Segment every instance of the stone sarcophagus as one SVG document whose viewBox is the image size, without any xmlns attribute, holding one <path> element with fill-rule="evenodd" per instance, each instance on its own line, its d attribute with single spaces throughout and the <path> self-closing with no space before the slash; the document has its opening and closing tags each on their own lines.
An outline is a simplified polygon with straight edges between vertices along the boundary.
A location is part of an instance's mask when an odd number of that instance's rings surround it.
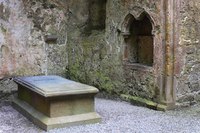
<svg viewBox="0 0 200 133">
<path fill-rule="evenodd" d="M 14 80 L 18 85 L 18 96 L 13 99 L 13 105 L 17 110 L 23 114 L 28 118 L 34 123 L 43 129 L 47 130 L 55 128 L 64 127 L 75 125 L 94 123 L 100 122 L 101 120 L 100 116 L 95 112 L 94 105 L 94 96 L 98 93 L 98 89 L 94 87 L 79 83 L 74 81 L 68 80 L 58 76 L 33 76 L 31 77 L 23 77 L 15 78 Z"/>
</svg>

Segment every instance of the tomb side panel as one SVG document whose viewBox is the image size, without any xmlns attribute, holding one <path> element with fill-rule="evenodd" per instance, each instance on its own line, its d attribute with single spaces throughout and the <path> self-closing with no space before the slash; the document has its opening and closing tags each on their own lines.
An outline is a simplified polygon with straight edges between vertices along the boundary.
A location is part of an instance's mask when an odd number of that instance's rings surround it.
<svg viewBox="0 0 200 133">
<path fill-rule="evenodd" d="M 19 85 L 18 88 L 18 98 L 23 101 L 24 101 L 33 107 L 40 112 L 46 115 L 46 116 L 50 116 L 50 110 L 49 112 L 50 105 L 49 107 L 49 102 L 45 97 L 40 95 L 26 87 L 21 85 Z"/>
<path fill-rule="evenodd" d="M 94 95 L 92 94 L 85 95 L 79 94 L 81 95 L 73 95 L 69 96 L 55 97 L 49 99 L 50 103 L 50 117 L 55 117 L 71 115 L 82 114 L 92 112 L 94 112 Z"/>
</svg>

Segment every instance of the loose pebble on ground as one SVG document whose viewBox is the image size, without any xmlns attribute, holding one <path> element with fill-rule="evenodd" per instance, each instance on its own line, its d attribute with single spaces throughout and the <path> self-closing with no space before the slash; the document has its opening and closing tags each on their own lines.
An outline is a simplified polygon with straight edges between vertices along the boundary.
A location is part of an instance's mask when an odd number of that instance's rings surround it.
<svg viewBox="0 0 200 133">
<path fill-rule="evenodd" d="M 200 133 L 200 107 L 199 105 L 189 108 L 183 108 L 182 110 L 170 111 L 165 112 L 157 111 L 142 107 L 134 106 L 126 102 L 116 101 L 96 98 L 96 110 L 102 117 L 102 122 L 100 123 L 88 125 L 80 126 L 75 126 L 68 128 L 63 128 L 50 130 L 49 133 Z M 10 104 L 0 104 L 0 133 L 32 133 L 45 132 L 40 129 L 33 124 L 9 105 Z"/>
</svg>

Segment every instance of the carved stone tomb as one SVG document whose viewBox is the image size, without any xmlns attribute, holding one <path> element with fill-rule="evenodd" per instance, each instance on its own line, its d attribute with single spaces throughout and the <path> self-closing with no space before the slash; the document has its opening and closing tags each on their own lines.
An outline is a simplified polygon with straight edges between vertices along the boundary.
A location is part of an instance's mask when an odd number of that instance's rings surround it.
<svg viewBox="0 0 200 133">
<path fill-rule="evenodd" d="M 74 81 L 68 80 L 58 76 L 34 76 L 30 77 L 23 77 L 15 78 L 14 80 L 18 85 L 18 96 L 14 98 L 13 102 L 13 106 L 21 113 L 41 128 L 45 130 L 62 127 L 85 124 L 94 123 L 100 122 L 101 120 L 100 116 L 95 112 L 94 107 L 94 96 L 98 93 L 98 89 L 94 87 L 79 83 Z"/>
</svg>

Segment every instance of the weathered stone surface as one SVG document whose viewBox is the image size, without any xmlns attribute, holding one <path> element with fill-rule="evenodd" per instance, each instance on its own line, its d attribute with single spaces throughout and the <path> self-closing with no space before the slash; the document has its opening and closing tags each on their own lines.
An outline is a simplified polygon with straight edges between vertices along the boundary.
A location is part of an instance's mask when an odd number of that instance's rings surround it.
<svg viewBox="0 0 200 133">
<path fill-rule="evenodd" d="M 162 45 L 158 45 L 162 43 L 161 36 L 163 35 L 159 33 L 163 24 L 160 18 L 161 10 L 161 2 L 156 0 L 150 2 L 140 1 L 142 2 L 134 1 L 112 0 L 108 0 L 106 3 L 106 29 L 92 29 L 89 35 L 84 34 L 84 30 L 73 28 L 71 29 L 76 29 L 76 33 L 69 34 L 69 45 L 68 43 L 69 62 L 68 75 L 73 79 L 78 80 L 85 83 L 92 84 L 96 86 L 102 90 L 105 90 L 111 93 L 134 95 L 135 96 L 140 96 L 147 99 L 155 100 L 157 99 L 158 89 L 159 88 L 158 79 L 162 72 L 162 57 L 163 59 L 162 50 Z M 154 44 L 157 49 L 155 51 L 156 53 L 154 59 L 154 67 L 152 67 L 150 71 L 141 71 L 137 69 L 132 69 L 132 67 L 123 65 L 123 44 L 124 39 L 121 33 L 122 28 L 125 17 L 130 13 L 137 16 L 140 12 L 144 10 L 151 16 L 155 27 L 158 27 L 154 29 L 155 35 L 155 40 Z"/>
<path fill-rule="evenodd" d="M 17 90 L 17 87 L 16 82 L 15 84 L 12 78 L 6 78 L 2 80 L 0 80 L 0 94 L 1 92 L 6 93 L 10 93 Z"/>
<path fill-rule="evenodd" d="M 56 8 L 57 6 L 54 1 L 49 2 L 41 1 L 28 0 L 24 1 L 20 0 L 15 1 L 9 0 L 0 0 L 0 11 L 1 9 L 0 18 L 0 65 L 0 78 L 13 75 L 28 75 L 49 74 L 53 73 L 63 75 L 65 68 L 67 64 L 67 52 L 65 51 L 66 47 L 66 22 L 65 11 L 60 8 Z M 54 35 L 55 33 L 58 37 L 58 42 L 55 44 L 49 44 L 45 43 L 44 36 L 47 35 Z"/>
<path fill-rule="evenodd" d="M 197 0 L 143 0 L 80 0 L 18 0 L 14 1 L 8 0 L 0 0 L 0 65 L 0 78 L 12 75 L 26 75 L 53 74 L 66 75 L 72 79 L 95 86 L 102 90 L 119 95 L 122 94 L 141 97 L 156 102 L 173 102 L 176 100 L 183 103 L 186 100 L 179 100 L 180 96 L 188 96 L 188 94 L 195 96 L 199 91 L 200 64 L 199 35 L 200 19 L 199 15 L 200 9 L 200 2 Z M 131 15 L 136 19 L 141 19 L 142 14 L 147 14 L 152 26 L 153 44 L 153 63 L 151 67 L 142 66 L 141 64 L 128 64 L 124 62 L 126 38 L 130 29 L 130 22 Z M 45 42 L 45 36 L 57 36 L 57 41 Z M 195 97 L 192 101 L 196 102 Z"/>
<path fill-rule="evenodd" d="M 98 93 L 98 89 L 94 87 L 83 84 L 69 80 L 63 78 L 58 76 L 33 76 L 29 77 L 20 77 L 13 80 L 18 84 L 18 93 L 17 97 L 13 101 L 13 105 L 21 112 L 36 124 L 43 129 L 48 130 L 54 128 L 82 124 L 100 122 L 100 116 L 95 112 L 94 103 L 94 96 Z"/>
<path fill-rule="evenodd" d="M 30 86 L 26 89 L 29 89 L 45 97 L 63 96 L 70 95 L 85 94 L 96 93 L 94 94 L 98 93 L 98 89 L 94 87 L 83 84 L 73 81 L 63 78 L 59 76 L 33 76 L 29 77 L 23 77 L 15 78 L 14 81 L 18 84 L 22 86 Z"/>
<path fill-rule="evenodd" d="M 33 107 L 18 99 L 14 99 L 14 104 L 13 104 L 15 108 L 16 109 L 24 115 L 29 119 L 31 120 L 37 125 L 44 130 L 48 131 L 48 130 L 56 128 L 62 128 L 67 127 L 80 125 L 97 123 L 101 121 L 101 119 L 99 115 L 95 112 L 93 112 L 82 114 L 73 115 L 65 116 L 50 118 L 34 109 Z"/>
<path fill-rule="evenodd" d="M 190 0 L 184 0 L 186 1 L 181 1 L 180 6 L 180 12 L 179 17 L 180 15 L 179 25 L 180 23 L 179 32 L 179 42 L 176 48 L 175 49 L 175 62 L 175 74 L 177 82 L 176 84 L 177 98 L 178 102 L 182 102 L 181 103 L 190 101 L 189 102 L 189 103 L 198 101 L 198 97 L 196 97 L 196 93 L 198 93 L 200 89 L 199 84 L 200 84 L 199 61 L 199 39 L 200 31 L 199 33 L 200 21 L 199 16 L 200 8 L 199 9 L 200 2 L 197 0 L 188 1 Z"/>
</svg>

